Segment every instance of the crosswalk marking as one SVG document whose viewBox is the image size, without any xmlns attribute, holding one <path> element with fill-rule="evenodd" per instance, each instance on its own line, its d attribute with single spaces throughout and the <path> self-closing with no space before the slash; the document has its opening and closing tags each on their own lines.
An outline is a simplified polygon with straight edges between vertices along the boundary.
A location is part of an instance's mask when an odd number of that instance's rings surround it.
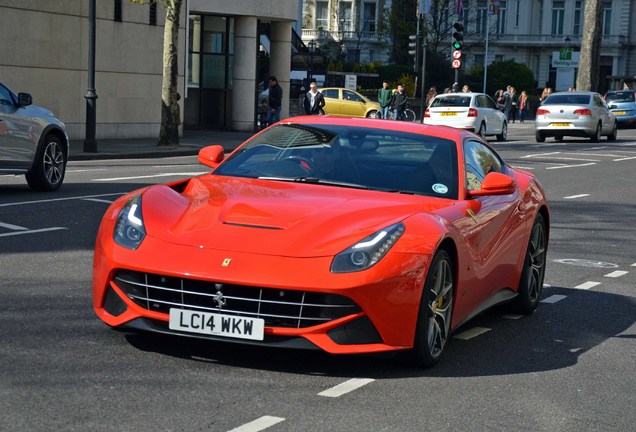
<svg viewBox="0 0 636 432">
<path fill-rule="evenodd" d="M 586 282 L 575 287 L 576 289 L 587 290 L 598 285 L 600 285 L 600 282 L 586 281 L 588 282 Z"/>
<path fill-rule="evenodd" d="M 614 271 L 605 275 L 605 277 L 612 278 L 617 278 L 622 276 L 628 273 L 627 271 L 623 271 L 617 270 L 618 271 Z"/>
<path fill-rule="evenodd" d="M 361 387 L 374 381 L 374 379 L 369 379 L 355 378 L 344 382 L 332 388 L 323 391 L 317 394 L 320 396 L 331 397 L 338 397 L 344 394 L 348 393 Z"/>
<path fill-rule="evenodd" d="M 284 418 L 271 416 L 262 416 L 262 417 L 238 427 L 231 430 L 228 432 L 256 432 L 261 431 L 281 422 L 285 420 Z"/>
</svg>

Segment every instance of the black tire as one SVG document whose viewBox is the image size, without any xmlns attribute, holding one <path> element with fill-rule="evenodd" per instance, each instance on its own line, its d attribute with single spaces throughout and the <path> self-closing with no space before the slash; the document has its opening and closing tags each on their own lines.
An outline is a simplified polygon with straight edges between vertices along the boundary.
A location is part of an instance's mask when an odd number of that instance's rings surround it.
<svg viewBox="0 0 636 432">
<path fill-rule="evenodd" d="M 37 150 L 34 162 L 31 171 L 25 175 L 28 184 L 34 191 L 54 191 L 60 188 L 63 183 L 68 156 L 59 138 L 53 135 L 47 135 L 42 144 Z"/>
<path fill-rule="evenodd" d="M 507 122 L 504 121 L 503 125 L 502 126 L 502 130 L 501 134 L 497 134 L 495 138 L 499 141 L 505 141 L 507 138 Z"/>
<path fill-rule="evenodd" d="M 378 111 L 373 110 L 369 112 L 368 112 L 366 117 L 369 118 L 378 118 L 379 115 Z"/>
<path fill-rule="evenodd" d="M 415 122 L 416 118 L 414 111 L 410 110 L 412 109 L 406 109 L 404 113 L 405 120 L 411 122 Z"/>
<path fill-rule="evenodd" d="M 419 310 L 412 356 L 415 363 L 420 367 L 429 368 L 438 362 L 442 355 L 450 334 L 454 291 L 455 291 L 455 277 L 453 263 L 447 251 L 441 249 L 434 255 L 424 286 Z"/>
<path fill-rule="evenodd" d="M 556 139 L 554 140 L 560 142 L 563 141 L 564 137 L 562 136 L 555 136 L 554 138 Z"/>
<path fill-rule="evenodd" d="M 600 142 L 602 134 L 602 127 L 601 123 L 598 123 L 595 133 L 590 136 L 590 138 L 591 142 L 596 143 Z"/>
<path fill-rule="evenodd" d="M 486 126 L 484 122 L 482 122 L 477 133 L 479 135 L 485 140 L 486 138 Z"/>
<path fill-rule="evenodd" d="M 610 141 L 616 141 L 617 137 L 617 128 L 618 130 L 617 124 L 618 123 L 614 122 L 613 129 L 611 134 L 607 136 L 607 140 Z"/>
<path fill-rule="evenodd" d="M 546 138 L 545 137 L 542 133 L 537 131 L 535 134 L 535 136 L 536 142 L 541 143 L 545 142 Z"/>
<path fill-rule="evenodd" d="M 545 221 L 541 214 L 537 214 L 530 236 L 524 260 L 523 268 L 518 288 L 518 295 L 514 301 L 515 308 L 521 313 L 526 314 L 532 313 L 536 308 L 538 304 L 542 290 L 545 275 L 547 247 L 547 234 Z"/>
</svg>

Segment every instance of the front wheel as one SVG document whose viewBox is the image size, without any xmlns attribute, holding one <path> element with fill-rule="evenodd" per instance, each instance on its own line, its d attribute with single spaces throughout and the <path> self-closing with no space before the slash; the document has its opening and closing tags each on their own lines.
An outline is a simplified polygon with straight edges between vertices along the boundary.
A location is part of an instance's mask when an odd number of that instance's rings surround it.
<svg viewBox="0 0 636 432">
<path fill-rule="evenodd" d="M 507 124 L 505 121 L 502 125 L 502 131 L 501 133 L 496 135 L 496 139 L 499 141 L 505 141 L 507 138 Z"/>
<path fill-rule="evenodd" d="M 366 117 L 369 118 L 378 118 L 378 111 L 373 110 L 373 111 L 368 112 Z"/>
<path fill-rule="evenodd" d="M 59 138 L 53 135 L 46 136 L 42 146 L 38 148 L 31 171 L 25 175 L 28 184 L 33 190 L 40 191 L 55 191 L 61 187 L 65 174 L 65 169 L 67 162 L 67 155 Z"/>
<path fill-rule="evenodd" d="M 404 112 L 404 119 L 407 121 L 411 122 L 415 122 L 416 118 L 414 111 L 410 109 L 406 109 Z"/>
<path fill-rule="evenodd" d="M 547 234 L 545 221 L 542 215 L 538 214 L 535 220 L 531 233 L 524 261 L 524 265 L 521 276 L 518 289 L 518 295 L 514 302 L 516 307 L 522 314 L 530 314 L 536 309 L 543 286 L 546 265 L 547 245 Z"/>
<path fill-rule="evenodd" d="M 432 367 L 440 359 L 450 334 L 455 281 L 452 261 L 447 251 L 442 249 L 437 252 L 432 261 L 423 290 L 418 316 L 413 351 L 413 355 L 416 365 L 427 368 Z"/>
</svg>

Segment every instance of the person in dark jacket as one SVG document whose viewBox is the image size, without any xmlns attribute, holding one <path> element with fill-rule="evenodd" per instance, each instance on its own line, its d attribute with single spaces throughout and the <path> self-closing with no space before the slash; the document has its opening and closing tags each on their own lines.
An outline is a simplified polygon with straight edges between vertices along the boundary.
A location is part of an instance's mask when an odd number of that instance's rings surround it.
<svg viewBox="0 0 636 432">
<path fill-rule="evenodd" d="M 404 120 L 405 116 L 403 115 L 407 107 L 408 109 L 408 97 L 405 93 L 403 84 L 399 84 L 396 91 L 393 95 L 391 101 L 391 106 L 394 112 L 394 120 Z"/>
<path fill-rule="evenodd" d="M 388 118 L 388 115 L 390 107 L 392 95 L 392 91 L 389 87 L 388 81 L 383 81 L 383 87 L 378 90 L 378 101 L 380 104 L 380 116 L 384 119 Z"/>
<path fill-rule="evenodd" d="M 281 111 L 282 101 L 283 92 L 275 76 L 270 76 L 268 81 L 269 83 L 269 97 L 268 104 L 269 108 L 268 115 L 268 126 L 280 120 L 280 115 Z"/>
<path fill-rule="evenodd" d="M 324 114 L 323 108 L 325 104 L 324 98 L 321 92 L 317 90 L 316 83 L 312 81 L 310 85 L 310 90 L 307 92 L 303 101 L 304 110 L 307 115 L 317 115 Z"/>
</svg>

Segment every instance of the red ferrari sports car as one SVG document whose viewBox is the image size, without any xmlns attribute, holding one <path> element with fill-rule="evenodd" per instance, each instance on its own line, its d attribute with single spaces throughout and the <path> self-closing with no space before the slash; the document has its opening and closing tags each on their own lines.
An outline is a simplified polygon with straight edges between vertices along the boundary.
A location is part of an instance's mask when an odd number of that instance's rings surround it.
<svg viewBox="0 0 636 432">
<path fill-rule="evenodd" d="M 94 259 L 93 299 L 96 315 L 111 327 L 272 346 L 319 349 L 336 354 L 409 350 L 420 366 L 429 367 L 438 362 L 452 331 L 477 314 L 498 303 L 512 301 L 521 312 L 530 313 L 537 307 L 544 280 L 549 230 L 549 209 L 542 186 L 531 173 L 511 168 L 480 136 L 453 128 L 380 120 L 310 116 L 287 119 L 259 132 L 226 157 L 221 146 L 209 146 L 199 152 L 199 161 L 213 169 L 208 174 L 164 185 L 146 187 L 119 198 L 104 215 L 97 238 Z"/>
</svg>

